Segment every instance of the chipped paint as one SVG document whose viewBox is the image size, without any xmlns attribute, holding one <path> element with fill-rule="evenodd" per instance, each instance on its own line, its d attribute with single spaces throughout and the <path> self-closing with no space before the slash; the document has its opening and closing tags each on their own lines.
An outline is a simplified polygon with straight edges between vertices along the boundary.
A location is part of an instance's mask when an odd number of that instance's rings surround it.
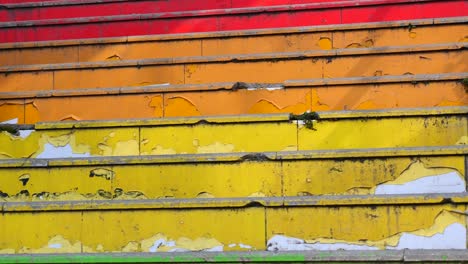
<svg viewBox="0 0 468 264">
<path fill-rule="evenodd" d="M 457 193 L 466 191 L 465 182 L 462 175 L 456 170 L 449 168 L 442 168 L 438 167 L 434 168 L 429 168 L 420 160 L 416 160 L 409 165 L 395 180 L 386 182 L 377 186 L 375 190 L 375 194 L 407 194 L 430 193 Z"/>
<path fill-rule="evenodd" d="M 433 225 L 428 228 L 416 230 L 412 232 L 402 232 L 382 240 L 374 241 L 368 240 L 364 242 L 352 242 L 327 238 L 323 238 L 307 240 L 281 235 L 275 235 L 267 241 L 267 251 L 283 251 L 306 250 L 367 250 L 390 249 L 466 249 L 467 235 L 467 228 L 461 223 L 465 223 L 462 215 L 445 210 L 436 217 Z"/>
<path fill-rule="evenodd" d="M 79 241 L 71 242 L 60 235 L 56 235 L 50 239 L 46 246 L 37 249 L 33 249 L 25 247 L 21 248 L 18 252 L 19 254 L 40 253 L 80 253 L 84 251 L 91 251 L 91 248 L 84 245 Z"/>
<path fill-rule="evenodd" d="M 185 116 L 199 116 L 201 115 L 195 104 L 188 99 L 183 97 L 172 97 L 165 100 L 164 105 L 164 116 L 168 117 Z"/>
<path fill-rule="evenodd" d="M 68 144 L 64 146 L 59 146 L 57 147 L 52 144 L 48 143 L 44 145 L 44 149 L 43 150 L 40 154 L 35 157 L 38 158 L 70 158 L 85 157 L 89 157 L 91 156 L 89 152 L 87 152 L 80 154 L 74 153 L 71 146 Z"/>
<path fill-rule="evenodd" d="M 329 50 L 333 49 L 333 45 L 332 40 L 328 37 L 320 37 L 317 44 L 320 49 L 325 50 Z"/>
<path fill-rule="evenodd" d="M 452 172 L 448 173 L 434 176 L 428 176 L 402 184 L 393 184 L 387 183 L 378 185 L 375 190 L 375 194 L 408 194 L 431 193 L 464 193 L 466 190 L 464 181 L 460 175 L 456 172 Z"/>
<path fill-rule="evenodd" d="M 142 192 L 138 191 L 125 191 L 120 188 L 115 188 L 113 193 L 100 189 L 93 193 L 79 193 L 75 190 L 76 191 L 60 192 L 46 192 L 46 191 L 35 193 L 30 194 L 27 190 L 23 190 L 13 195 L 6 193 L 0 191 L 0 201 L 12 202 L 29 201 L 66 201 L 107 200 L 130 200 L 149 199 Z"/>
<path fill-rule="evenodd" d="M 232 152 L 235 150 L 235 146 L 232 144 L 224 144 L 220 142 L 216 142 L 214 143 L 209 145 L 203 146 L 198 146 L 197 144 L 197 153 L 225 153 Z M 241 152 L 243 151 L 241 150 L 240 150 Z"/>
<path fill-rule="evenodd" d="M 169 238 L 163 234 L 159 233 L 151 237 L 143 240 L 139 242 L 133 241 L 129 242 L 122 250 L 124 252 L 173 252 L 196 251 L 223 251 L 224 245 L 215 239 L 207 237 L 200 237 L 193 240 L 185 237 L 181 237 L 175 240 Z"/>
</svg>

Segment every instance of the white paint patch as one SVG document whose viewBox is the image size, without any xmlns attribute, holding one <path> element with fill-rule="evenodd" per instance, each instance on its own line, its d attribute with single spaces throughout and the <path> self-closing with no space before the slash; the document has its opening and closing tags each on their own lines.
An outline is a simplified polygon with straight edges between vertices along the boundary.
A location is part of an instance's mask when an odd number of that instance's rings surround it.
<svg viewBox="0 0 468 264">
<path fill-rule="evenodd" d="M 228 247 L 231 248 L 236 246 L 235 242 L 234 244 L 229 244 Z"/>
<path fill-rule="evenodd" d="M 251 249 L 252 247 L 253 246 L 242 244 L 243 243 L 239 243 L 239 247 L 242 248 L 247 249 Z"/>
<path fill-rule="evenodd" d="M 210 252 L 223 252 L 224 248 L 223 246 L 215 246 L 215 247 L 203 250 L 203 251 Z"/>
<path fill-rule="evenodd" d="M 48 248 L 58 249 L 62 248 L 62 244 L 56 243 L 52 243 L 54 244 L 50 244 L 49 243 Z"/>
<path fill-rule="evenodd" d="M 19 130 L 19 137 L 23 138 L 23 139 L 28 137 L 33 131 L 34 133 L 34 130 Z"/>
<path fill-rule="evenodd" d="M 0 122 L 0 124 L 18 124 L 18 118 L 13 118 L 15 119 L 12 119 Z"/>
<path fill-rule="evenodd" d="M 402 235 L 397 246 L 395 247 L 387 247 L 387 249 L 466 249 L 467 238 L 466 233 L 467 232 L 466 227 L 459 223 L 455 223 L 446 227 L 443 233 L 438 233 L 434 235 L 429 237 L 416 235 L 408 233 L 402 233 Z"/>
<path fill-rule="evenodd" d="M 424 177 L 413 181 L 408 182 L 404 184 L 381 184 L 377 186 L 375 190 L 375 194 L 410 194 L 433 193 L 461 193 L 466 192 L 465 183 L 462 177 L 456 172 L 452 172 L 444 174 Z"/>
<path fill-rule="evenodd" d="M 87 157 L 91 157 L 90 153 L 83 153 L 81 154 L 73 153 L 71 146 L 69 144 L 62 147 L 57 147 L 49 143 L 48 143 L 44 145 L 44 151 L 37 156 L 36 158 L 56 158 Z"/>
<path fill-rule="evenodd" d="M 275 235 L 268 241 L 267 246 L 267 251 L 290 251 L 321 250 L 378 250 L 378 248 L 370 246 L 354 244 L 350 243 L 319 243 L 321 242 L 313 243 L 307 243 L 303 240 L 295 238 L 279 235 Z"/>
</svg>

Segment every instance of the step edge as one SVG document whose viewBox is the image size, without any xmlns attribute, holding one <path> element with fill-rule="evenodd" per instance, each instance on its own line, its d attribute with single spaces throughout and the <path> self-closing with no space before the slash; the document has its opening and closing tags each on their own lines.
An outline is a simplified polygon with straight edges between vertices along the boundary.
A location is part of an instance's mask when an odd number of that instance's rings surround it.
<svg viewBox="0 0 468 264">
<path fill-rule="evenodd" d="M 246 15 L 248 14 L 286 12 L 323 9 L 336 9 L 360 6 L 391 5 L 432 2 L 437 0 L 359 0 L 358 2 L 346 0 L 329 2 L 270 6 L 251 7 L 216 9 L 188 11 L 152 13 L 103 16 L 58 19 L 32 20 L 8 22 L 0 22 L 0 29 L 5 28 L 12 28 L 35 27 L 58 25 L 100 23 L 110 23 L 119 21 L 150 20 L 199 17 L 212 16 Z M 461 1 L 459 0 L 450 0 L 453 1 Z"/>
<path fill-rule="evenodd" d="M 91 120 L 89 121 L 66 121 L 44 122 L 39 122 L 33 125 L 35 130 L 66 129 L 93 128 L 124 127 L 136 127 L 182 125 L 191 126 L 199 124 L 211 124 L 256 123 L 279 122 L 290 122 L 298 118 L 292 118 L 291 114 L 285 113 L 279 113 L 275 114 L 256 114 L 234 115 L 201 116 L 187 117 L 172 117 L 156 118 L 134 119 Z M 398 108 L 370 110 L 353 110 L 331 111 L 318 111 L 318 123 L 320 120 L 353 119 L 364 118 L 369 119 L 392 118 L 402 117 L 406 118 L 429 116 L 454 115 L 466 115 L 468 112 L 468 106 L 446 106 L 442 107 L 420 108 Z M 22 125 L 18 125 L 20 130 L 29 130 L 31 126 L 27 125 L 25 129 L 22 129 Z"/>
<path fill-rule="evenodd" d="M 194 64 L 211 63 L 241 63 L 249 61 L 289 60 L 302 60 L 314 58 L 331 58 L 343 56 L 362 56 L 396 54 L 403 53 L 411 53 L 409 54 L 419 53 L 449 51 L 459 51 L 468 48 L 468 42 L 451 42 L 449 43 L 426 44 L 414 45 L 388 46 L 365 48 L 355 48 L 328 50 L 313 50 L 297 52 L 277 52 L 269 53 L 241 54 L 214 56 L 196 56 L 169 58 L 161 58 L 134 60 L 125 60 L 114 62 L 85 62 L 69 63 L 47 64 L 41 64 L 6 66 L 0 67 L 0 73 L 9 74 L 20 72 L 35 72 L 39 71 L 43 72 L 50 71 L 73 70 L 106 69 L 114 68 L 139 67 L 162 65 Z"/>
<path fill-rule="evenodd" d="M 225 163 L 260 162 L 282 162 L 291 160 L 342 159 L 383 159 L 405 157 L 438 156 L 464 156 L 468 154 L 468 145 L 453 145 L 449 146 L 411 147 L 375 148 L 351 149 L 315 150 L 309 150 L 274 152 L 242 152 L 199 154 L 152 155 L 128 156 L 97 156 L 82 158 L 62 158 L 42 159 L 30 158 L 8 159 L 0 159 L 0 168 L 36 168 L 55 167 L 88 166 L 135 165 L 158 164 L 210 163 Z"/>
<path fill-rule="evenodd" d="M 227 38 L 246 37 L 258 35 L 275 35 L 288 34 L 311 33 L 329 31 L 336 31 L 365 29 L 378 29 L 393 28 L 408 27 L 410 24 L 414 26 L 435 26 L 457 24 L 466 24 L 468 20 L 468 16 L 461 17 L 435 18 L 429 19 L 407 20 L 376 22 L 328 25 L 299 27 L 294 27 L 267 29 L 244 30 L 226 31 L 190 33 L 150 35 L 119 37 L 99 38 L 64 40 L 41 41 L 35 42 L 24 42 L 0 43 L 0 51 L 9 49 L 28 48 L 50 48 L 66 46 L 71 46 L 113 44 L 121 43 L 171 41 L 180 40 L 204 39 L 217 38 Z"/>
<path fill-rule="evenodd" d="M 310 87 L 327 87 L 327 88 L 345 85 L 363 85 L 404 83 L 433 82 L 438 82 L 459 81 L 468 77 L 468 72 L 462 73 L 423 74 L 407 75 L 391 75 L 364 77 L 316 78 L 318 79 L 307 79 L 287 80 L 282 83 L 260 83 L 238 82 L 231 82 L 200 84 L 157 84 L 142 86 L 128 86 L 104 88 L 90 88 L 51 90 L 8 92 L 0 92 L 0 100 L 15 99 L 33 99 L 65 97 L 100 96 L 138 94 L 159 93 L 164 94 L 169 93 L 192 92 L 203 92 L 230 91 L 234 92 L 238 90 L 257 90 L 288 89 Z"/>
<path fill-rule="evenodd" d="M 468 204 L 468 193 L 441 193 L 386 195 L 332 195 L 310 196 L 270 197 L 247 197 L 225 198 L 189 198 L 181 199 L 173 198 L 126 200 L 78 200 L 11 202 L 0 201 L 0 209 L 2 213 L 21 212 L 67 211 L 111 210 L 131 210 L 154 209 L 169 209 L 173 210 L 182 209 L 209 208 L 215 209 L 260 207 L 266 208 L 312 207 L 357 206 L 377 206 L 400 205 L 455 204 Z M 456 213 L 465 214 L 464 212 L 453 211 Z"/>
</svg>

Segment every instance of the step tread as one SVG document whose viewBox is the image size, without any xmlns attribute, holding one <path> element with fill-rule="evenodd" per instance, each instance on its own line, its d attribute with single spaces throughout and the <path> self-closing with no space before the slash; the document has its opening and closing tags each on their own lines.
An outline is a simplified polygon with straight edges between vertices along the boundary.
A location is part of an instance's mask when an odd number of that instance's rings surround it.
<svg viewBox="0 0 468 264">
<path fill-rule="evenodd" d="M 278 207 L 292 207 L 355 206 L 373 206 L 396 205 L 424 205 L 450 203 L 453 204 L 464 204 L 468 203 L 468 193 L 428 193 L 426 194 L 401 194 L 379 195 L 329 195 L 307 196 L 271 197 L 247 197 L 225 198 L 203 198 L 181 199 L 173 198 L 151 199 L 137 199 L 127 200 L 123 199 L 101 200 L 88 200 L 28 201 L 0 201 L 0 209 L 1 213 L 18 212 L 72 211 L 101 210 L 129 210 L 152 209 L 169 209 L 174 210 L 181 209 L 210 208 L 215 209 L 255 207 L 273 208 Z"/>
<path fill-rule="evenodd" d="M 425 44 L 417 45 L 392 46 L 363 48 L 354 48 L 330 50 L 316 50 L 297 52 L 276 52 L 270 53 L 248 54 L 223 55 L 219 56 L 197 56 L 170 58 L 162 58 L 134 60 L 125 60 L 114 62 L 83 62 L 69 63 L 47 64 L 30 65 L 8 66 L 0 67 L 0 73 L 26 72 L 37 71 L 44 71 L 84 69 L 114 68 L 117 67 L 140 67 L 154 65 L 162 65 L 208 63 L 221 62 L 219 63 L 271 60 L 279 60 L 302 59 L 322 57 L 354 56 L 369 55 L 378 55 L 400 53 L 410 53 L 439 51 L 462 50 L 468 48 L 468 43 L 460 42 L 453 42 L 451 43 Z"/>
<path fill-rule="evenodd" d="M 200 39 L 221 38 L 244 37 L 263 35 L 273 35 L 315 32 L 337 31 L 363 29 L 396 28 L 407 28 L 410 24 L 414 26 L 444 25 L 449 24 L 467 24 L 468 16 L 463 17 L 424 19 L 394 21 L 376 22 L 345 24 L 298 27 L 249 30 L 208 32 L 190 33 L 163 35 L 149 35 L 137 36 L 81 39 L 75 40 L 58 40 L 30 42 L 0 43 L 0 50 L 6 49 L 59 47 L 77 45 L 81 46 L 88 45 L 97 45 L 117 43 L 135 43 L 139 42 L 181 40 Z"/>
<path fill-rule="evenodd" d="M 285 12 L 305 10 L 325 9 L 351 7 L 380 5 L 403 4 L 434 1 L 432 0 L 370 0 L 364 1 L 346 1 L 326 2 L 299 4 L 282 5 L 272 6 L 247 7 L 237 8 L 217 9 L 189 11 L 152 13 L 104 16 L 56 19 L 35 20 L 8 22 L 0 22 L 0 28 L 25 27 L 31 27 L 55 25 L 76 24 L 111 22 L 119 21 L 140 20 L 178 18 L 212 16 L 233 15 L 250 14 L 276 12 Z"/>
<path fill-rule="evenodd" d="M 201 92 L 210 91 L 235 91 L 240 89 L 253 90 L 263 89 L 270 90 L 304 87 L 322 87 L 346 85 L 359 85 L 397 83 L 431 82 L 436 81 L 457 81 L 468 78 L 468 72 L 466 73 L 419 74 L 411 75 L 391 75 L 364 77 L 350 77 L 328 78 L 288 80 L 282 83 L 260 83 L 238 82 L 213 83 L 203 84 L 160 84 L 141 86 L 133 86 L 119 87 L 82 89 L 62 90 L 29 91 L 11 92 L 0 92 L 0 100 L 9 99 L 40 98 L 99 95 L 133 94 L 146 93 L 144 94 L 157 93 Z"/>
<path fill-rule="evenodd" d="M 54 158 L 46 159 L 38 158 L 0 159 L 0 168 L 33 168 L 56 167 L 108 165 L 162 164 L 185 163 L 224 163 L 258 161 L 258 162 L 271 161 L 300 160 L 327 159 L 360 158 L 383 158 L 412 156 L 416 157 L 421 156 L 430 156 L 463 155 L 468 154 L 468 145 L 453 145 L 451 146 L 415 147 L 381 148 L 347 149 L 319 150 L 284 151 L 278 152 L 239 152 L 225 153 L 191 154 L 157 155 L 133 156 L 98 156 L 82 158 Z"/>
<path fill-rule="evenodd" d="M 270 262 L 275 263 L 279 262 L 284 263 L 325 263 L 335 262 L 346 263 L 353 263 L 359 261 L 379 263 L 394 262 L 411 262 L 428 261 L 434 263 L 443 263 L 453 261 L 468 261 L 468 250 L 432 250 L 379 250 L 325 251 L 270 252 L 266 251 L 232 252 L 182 252 L 160 253 L 84 253 L 76 254 L 72 253 L 64 254 L 22 254 L 0 255 L 0 263 L 110 263 L 208 263 L 263 263 Z"/>
</svg>

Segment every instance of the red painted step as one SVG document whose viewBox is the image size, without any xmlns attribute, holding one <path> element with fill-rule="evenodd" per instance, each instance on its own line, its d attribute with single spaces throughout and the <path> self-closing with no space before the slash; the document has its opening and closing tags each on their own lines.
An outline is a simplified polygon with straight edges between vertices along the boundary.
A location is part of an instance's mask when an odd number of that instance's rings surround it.
<svg viewBox="0 0 468 264">
<path fill-rule="evenodd" d="M 253 7 L 297 4 L 318 3 L 334 2 L 337 0 L 238 0 L 234 1 L 230 0 L 206 0 L 202 1 L 186 0 L 109 0 L 105 1 L 99 0 L 61 0 L 59 1 L 53 1 L 37 3 L 18 3 L 5 5 L 3 9 L 0 9 L 0 22 L 51 19 L 82 17 L 105 16 L 136 14 L 142 14 L 166 12 L 174 12 L 200 10 L 219 9 Z M 342 1 L 353 1 L 355 4 L 363 0 L 339 0 Z"/>
<path fill-rule="evenodd" d="M 17 42 L 110 37 L 137 35 L 164 34 L 217 31 L 288 27 L 353 23 L 403 20 L 463 16 L 468 16 L 467 2 L 459 0 L 435 1 L 420 0 L 411 2 L 396 0 L 375 0 L 362 2 L 357 6 L 349 1 L 345 2 L 334 2 L 314 4 L 290 5 L 233 9 L 225 9 L 179 12 L 129 15 L 105 17 L 79 18 L 20 22 L 0 23 L 0 42 Z"/>
</svg>

